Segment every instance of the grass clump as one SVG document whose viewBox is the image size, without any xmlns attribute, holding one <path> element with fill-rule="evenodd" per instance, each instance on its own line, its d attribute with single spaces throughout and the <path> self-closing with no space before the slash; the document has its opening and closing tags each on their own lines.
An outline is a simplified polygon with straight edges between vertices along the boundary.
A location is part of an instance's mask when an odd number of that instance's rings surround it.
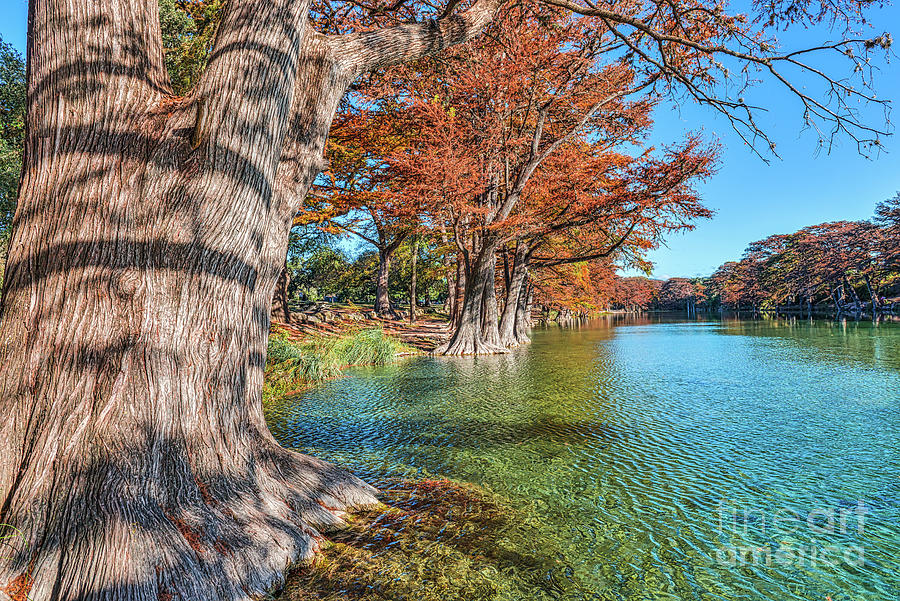
<svg viewBox="0 0 900 601">
<path fill-rule="evenodd" d="M 307 350 L 328 358 L 339 366 L 362 365 L 384 365 L 395 361 L 398 354 L 404 348 L 398 340 L 387 335 L 379 328 L 358 331 L 345 336 L 336 337 L 322 336 L 313 339 L 308 343 Z"/>
<path fill-rule="evenodd" d="M 285 332 L 280 330 L 273 331 L 269 338 L 267 350 L 266 373 L 263 393 L 264 399 L 276 398 L 314 383 L 337 377 L 343 367 L 355 365 L 384 365 L 395 361 L 398 353 L 405 348 L 399 341 L 387 335 L 380 329 L 365 329 L 341 336 L 316 336 L 300 342 L 292 341 Z"/>
</svg>

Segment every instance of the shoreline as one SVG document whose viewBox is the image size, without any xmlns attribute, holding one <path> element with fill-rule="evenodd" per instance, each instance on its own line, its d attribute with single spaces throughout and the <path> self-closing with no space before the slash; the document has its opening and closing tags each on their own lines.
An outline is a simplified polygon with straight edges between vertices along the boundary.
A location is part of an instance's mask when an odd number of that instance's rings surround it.
<svg viewBox="0 0 900 601">
<path fill-rule="evenodd" d="M 348 303 L 318 303 L 313 305 L 314 309 L 303 311 L 293 311 L 291 323 L 287 323 L 273 314 L 272 321 L 272 330 L 279 328 L 288 333 L 290 341 L 299 343 L 306 342 L 316 336 L 342 336 L 365 329 L 380 328 L 388 335 L 396 339 L 417 352 L 406 351 L 397 356 L 409 356 L 417 354 L 428 354 L 450 337 L 449 320 L 437 311 L 423 309 L 415 324 L 410 324 L 408 319 L 393 319 L 376 317 L 370 308 Z M 325 316 L 324 320 L 316 316 Z"/>
</svg>

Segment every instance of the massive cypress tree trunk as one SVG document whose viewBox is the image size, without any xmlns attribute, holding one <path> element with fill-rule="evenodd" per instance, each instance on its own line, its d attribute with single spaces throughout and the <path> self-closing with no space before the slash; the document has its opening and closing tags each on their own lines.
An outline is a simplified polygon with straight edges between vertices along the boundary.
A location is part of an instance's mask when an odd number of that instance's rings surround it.
<svg viewBox="0 0 900 601">
<path fill-rule="evenodd" d="M 516 328 L 517 314 L 521 309 L 524 303 L 522 297 L 526 293 L 525 284 L 527 272 L 527 264 L 528 246 L 524 241 L 520 241 L 517 245 L 513 261 L 512 270 L 507 282 L 507 294 L 500 320 L 499 332 L 501 344 L 506 347 L 513 347 L 520 343 Z"/>
<path fill-rule="evenodd" d="M 488 186 L 479 199 L 488 212 L 484 215 L 483 230 L 473 234 L 472 251 L 466 251 L 460 246 L 460 252 L 467 265 L 464 297 L 457 322 L 450 340 L 435 350 L 437 354 L 452 355 L 483 354 L 498 354 L 508 352 L 500 343 L 495 290 L 496 266 L 496 254 L 501 242 L 500 235 L 485 228 L 493 223 L 505 219 L 514 206 L 520 190 L 513 195 L 508 195 L 500 202 L 498 179 L 496 174 L 490 176 Z M 475 253 L 475 260 L 469 259 Z"/>
<path fill-rule="evenodd" d="M 416 57 L 472 35 L 493 13 L 493 3 L 432 24 L 409 26 L 334 39 L 307 31 L 308 2 L 301 0 L 233 0 L 227 9 L 207 71 L 189 98 L 172 98 L 164 68 L 155 0 L 31 0 L 26 164 L 8 257 L 0 321 L 0 518 L 14 548 L 0 553 L 0 591 L 36 601 L 91 601 L 105 599 L 220 601 L 257 598 L 278 582 L 287 564 L 313 552 L 320 538 L 315 528 L 337 525 L 344 509 L 375 502 L 373 489 L 341 468 L 281 448 L 268 432 L 261 409 L 261 389 L 273 291 L 283 264 L 291 221 L 321 164 L 324 143 L 334 110 L 347 85 L 361 70 L 382 62 Z"/>
<path fill-rule="evenodd" d="M 392 318 L 396 316 L 390 301 L 389 292 L 389 279 L 391 258 L 394 248 L 380 248 L 378 268 L 376 276 L 376 297 L 374 307 L 375 313 L 380 317 L 387 317 Z"/>
<path fill-rule="evenodd" d="M 484 342 L 488 345 L 497 347 L 501 346 L 498 324 L 497 302 L 496 289 L 496 254 L 491 254 L 489 258 L 488 270 L 484 287 L 484 292 L 482 296 L 482 335 Z"/>
<path fill-rule="evenodd" d="M 487 235 L 482 241 L 481 247 L 466 278 L 465 289 L 458 323 L 450 340 L 434 351 L 439 354 L 449 355 L 494 354 L 508 352 L 504 347 L 487 342 L 484 337 L 483 319 L 484 298 L 489 280 L 493 286 L 492 278 L 494 273 L 492 259 L 498 242 L 492 237 Z"/>
<path fill-rule="evenodd" d="M 515 335 L 516 341 L 520 344 L 525 344 L 530 342 L 528 332 L 532 325 L 532 314 L 534 294 L 534 286 L 528 281 L 527 274 L 523 285 L 523 291 L 520 295 L 515 320 Z"/>
<path fill-rule="evenodd" d="M 280 448 L 263 421 L 260 398 L 271 300 L 282 267 L 292 215 L 315 174 L 330 116 L 349 79 L 318 61 L 299 58 L 325 54 L 304 31 L 294 4 L 257 6 L 277 27 L 252 32 L 241 8 L 228 12 L 222 42 L 195 97 L 178 99 L 167 96 L 155 3 L 35 1 L 31 5 L 28 160 L 11 242 L 0 329 L 2 436 L 0 445 L 0 521 L 20 530 L 19 552 L 0 560 L 0 582 L 30 582 L 30 599 L 165 598 L 167 594 L 193 600 L 234 599 L 262 593 L 275 584 L 287 563 L 316 549 L 316 527 L 337 525 L 342 509 L 375 502 L 372 488 L 335 466 Z M 305 131 L 317 133 L 313 144 L 287 139 L 285 128 L 295 77 L 323 92 L 298 116 Z M 262 73 L 257 94 L 233 79 L 237 67 Z M 298 158 L 285 175 L 272 146 Z M 249 42 L 273 49 L 241 55 L 234 50 Z"/>
</svg>

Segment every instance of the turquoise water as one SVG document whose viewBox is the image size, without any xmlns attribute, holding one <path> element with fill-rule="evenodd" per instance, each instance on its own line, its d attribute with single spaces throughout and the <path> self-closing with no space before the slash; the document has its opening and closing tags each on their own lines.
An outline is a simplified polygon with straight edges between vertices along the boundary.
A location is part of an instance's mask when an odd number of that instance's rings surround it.
<svg viewBox="0 0 900 601">
<path fill-rule="evenodd" d="M 505 356 L 470 358 L 412 358 L 390 367 L 358 369 L 270 410 L 270 427 L 282 443 L 338 463 L 377 483 L 396 477 L 442 477 L 480 485 L 510 501 L 541 534 L 518 543 L 533 550 L 552 549 L 558 565 L 545 576 L 561 585 L 529 597 L 574 599 L 829 600 L 898 601 L 900 591 L 900 324 L 756 321 L 609 320 L 581 328 L 535 330 L 533 344 Z"/>
</svg>

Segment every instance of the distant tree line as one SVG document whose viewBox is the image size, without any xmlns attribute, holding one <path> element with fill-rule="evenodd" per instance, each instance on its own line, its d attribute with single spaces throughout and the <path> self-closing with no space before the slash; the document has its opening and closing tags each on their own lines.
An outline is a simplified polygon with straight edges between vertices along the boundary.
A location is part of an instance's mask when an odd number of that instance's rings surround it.
<svg viewBox="0 0 900 601">
<path fill-rule="evenodd" d="M 900 194 L 877 204 L 874 216 L 869 220 L 828 222 L 803 228 L 793 233 L 773 235 L 749 245 L 741 260 L 725 262 L 708 278 L 672 278 L 664 281 L 645 278 L 616 278 L 609 290 L 609 307 L 630 310 L 659 309 L 693 311 L 719 310 L 774 311 L 790 310 L 808 314 L 823 312 L 843 314 L 880 313 L 892 310 L 900 293 Z"/>
<path fill-rule="evenodd" d="M 647 277 L 619 275 L 619 267 L 610 259 L 537 267 L 528 272 L 528 314 L 558 315 L 561 321 L 608 312 L 681 311 L 689 313 L 716 311 L 792 311 L 796 313 L 877 313 L 889 311 L 900 295 L 900 194 L 877 205 L 874 217 L 868 220 L 831 222 L 810 226 L 793 233 L 774 235 L 750 244 L 741 260 L 725 262 L 709 277 L 655 279 Z M 440 234 L 403 235 L 387 262 L 376 243 L 349 246 L 345 235 L 350 226 L 324 223 L 294 228 L 286 269 L 288 276 L 287 294 L 292 302 L 330 300 L 376 306 L 380 281 L 391 306 L 408 306 L 411 298 L 419 299 L 416 305 L 452 313 L 451 293 L 458 270 L 452 258 L 457 250 L 441 241 Z M 506 290 L 514 248 L 501 248 L 495 281 L 497 289 Z M 359 216 L 343 221 L 362 231 L 377 229 L 373 222 Z M 416 295 L 411 296 L 413 247 L 417 264 Z"/>
<path fill-rule="evenodd" d="M 861 221 L 837 221 L 806 227 L 794 233 L 770 236 L 750 245 L 739 261 L 724 263 L 709 280 L 711 291 L 718 302 L 729 308 L 778 309 L 786 306 L 801 307 L 812 313 L 819 305 L 829 305 L 839 313 L 884 310 L 885 299 L 896 297 L 900 290 L 900 194 L 877 205 L 873 218 Z"/>
</svg>

